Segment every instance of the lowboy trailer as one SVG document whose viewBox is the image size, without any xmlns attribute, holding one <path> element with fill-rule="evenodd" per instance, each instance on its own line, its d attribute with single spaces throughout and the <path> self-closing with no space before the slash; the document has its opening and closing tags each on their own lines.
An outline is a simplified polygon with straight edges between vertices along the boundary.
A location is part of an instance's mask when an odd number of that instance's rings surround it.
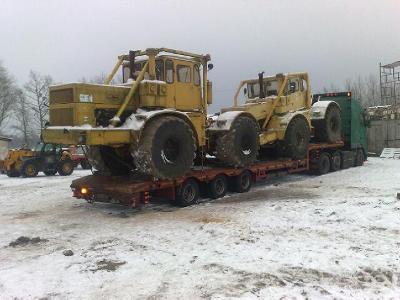
<svg viewBox="0 0 400 300">
<path fill-rule="evenodd" d="M 253 183 L 273 177 L 278 173 L 297 173 L 309 171 L 322 175 L 332 171 L 337 171 L 341 169 L 362 165 L 364 160 L 358 162 L 356 152 L 344 150 L 344 142 L 334 143 L 335 144 L 319 143 L 311 143 L 308 150 L 307 157 L 301 160 L 281 159 L 258 162 L 246 168 L 227 168 L 211 164 L 194 170 L 188 175 L 172 180 L 143 180 L 127 176 L 118 176 L 92 175 L 74 180 L 71 185 L 74 197 L 92 202 L 103 202 L 123 204 L 135 208 L 139 208 L 149 202 L 152 197 L 162 198 L 170 200 L 177 206 L 188 206 L 196 203 L 200 197 L 211 198 L 221 198 L 229 191 L 241 193 L 249 191 Z"/>
</svg>

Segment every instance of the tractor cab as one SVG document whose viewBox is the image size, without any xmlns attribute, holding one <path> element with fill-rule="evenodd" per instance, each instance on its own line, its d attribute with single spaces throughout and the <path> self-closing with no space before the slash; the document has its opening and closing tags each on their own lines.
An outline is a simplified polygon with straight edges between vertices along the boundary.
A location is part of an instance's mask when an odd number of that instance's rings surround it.
<svg viewBox="0 0 400 300">
<path fill-rule="evenodd" d="M 203 66 L 200 60 L 192 58 L 186 58 L 182 56 L 170 55 L 159 55 L 154 60 L 154 69 L 155 73 L 152 75 L 149 69 L 151 65 L 150 58 L 137 60 L 133 63 L 129 62 L 124 62 L 122 68 L 122 76 L 124 85 L 130 85 L 137 80 L 140 73 L 144 68 L 143 80 L 140 85 L 139 90 L 139 94 L 136 98 L 139 107 L 152 108 L 166 108 L 175 109 L 183 111 L 202 111 L 203 106 L 202 97 L 203 76 L 201 74 Z M 209 89 L 208 94 L 208 104 L 211 104 L 211 82 L 207 83 Z"/>
</svg>

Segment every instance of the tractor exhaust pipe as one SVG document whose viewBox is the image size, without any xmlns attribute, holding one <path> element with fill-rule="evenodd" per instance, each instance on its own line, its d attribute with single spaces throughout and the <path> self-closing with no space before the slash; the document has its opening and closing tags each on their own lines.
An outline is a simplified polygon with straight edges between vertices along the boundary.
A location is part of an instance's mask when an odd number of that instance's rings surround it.
<svg viewBox="0 0 400 300">
<path fill-rule="evenodd" d="M 260 72 L 262 73 L 258 73 L 259 80 L 259 84 L 260 88 L 259 98 L 265 98 L 264 84 L 263 80 L 263 76 L 264 72 Z"/>
<path fill-rule="evenodd" d="M 130 73 L 129 78 L 133 80 L 135 80 L 134 76 L 135 68 L 134 70 L 135 56 L 135 51 L 130 50 L 129 53 L 129 63 Z"/>
</svg>

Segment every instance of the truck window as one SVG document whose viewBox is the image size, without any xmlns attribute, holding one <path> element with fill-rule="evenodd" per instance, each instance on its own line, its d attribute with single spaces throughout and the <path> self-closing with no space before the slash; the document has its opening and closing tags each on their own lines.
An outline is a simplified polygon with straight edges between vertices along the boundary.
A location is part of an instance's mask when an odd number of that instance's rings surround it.
<svg viewBox="0 0 400 300">
<path fill-rule="evenodd" d="M 200 84 L 200 74 L 199 65 L 194 65 L 194 71 L 193 69 L 194 74 L 193 75 L 194 81 L 194 85 L 199 86 Z"/>
<path fill-rule="evenodd" d="M 164 81 L 164 61 L 162 60 L 156 60 L 156 79 L 162 81 Z"/>
<path fill-rule="evenodd" d="M 174 81 L 174 68 L 173 61 L 168 59 L 168 60 L 165 61 L 166 78 L 166 82 L 169 83 L 173 83 Z"/>
<path fill-rule="evenodd" d="M 178 82 L 189 83 L 191 82 L 191 69 L 189 66 L 181 65 L 177 65 L 177 78 Z"/>
</svg>

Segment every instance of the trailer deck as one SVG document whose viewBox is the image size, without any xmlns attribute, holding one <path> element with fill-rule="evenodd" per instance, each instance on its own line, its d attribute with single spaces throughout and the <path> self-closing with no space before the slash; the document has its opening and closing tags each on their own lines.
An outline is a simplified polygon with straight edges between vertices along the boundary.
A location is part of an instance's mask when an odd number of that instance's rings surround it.
<svg viewBox="0 0 400 300">
<path fill-rule="evenodd" d="M 258 162 L 246 168 L 223 167 L 213 164 L 206 164 L 201 167 L 196 167 L 189 175 L 170 180 L 145 180 L 137 177 L 121 176 L 90 175 L 74 180 L 71 185 L 74 197 L 84 199 L 90 202 L 102 202 L 117 203 L 137 208 L 143 204 L 147 204 L 151 197 L 159 197 L 174 200 L 183 196 L 185 183 L 190 182 L 197 182 L 198 187 L 188 191 L 190 197 L 193 192 L 199 194 L 199 190 L 207 190 L 209 185 L 217 191 L 211 194 L 213 198 L 218 198 L 225 195 L 229 183 L 232 191 L 241 192 L 247 192 L 250 188 L 252 183 L 260 180 L 264 180 L 272 173 L 278 171 L 288 173 L 296 173 L 310 170 L 311 166 L 310 161 L 311 156 L 319 156 L 319 152 L 326 150 L 336 150 L 343 147 L 343 142 L 331 144 L 310 144 L 307 157 L 301 160 L 279 159 Z M 177 204 L 183 206 L 193 204 L 185 201 L 181 201 Z M 220 190 L 218 193 L 218 186 Z"/>
</svg>

